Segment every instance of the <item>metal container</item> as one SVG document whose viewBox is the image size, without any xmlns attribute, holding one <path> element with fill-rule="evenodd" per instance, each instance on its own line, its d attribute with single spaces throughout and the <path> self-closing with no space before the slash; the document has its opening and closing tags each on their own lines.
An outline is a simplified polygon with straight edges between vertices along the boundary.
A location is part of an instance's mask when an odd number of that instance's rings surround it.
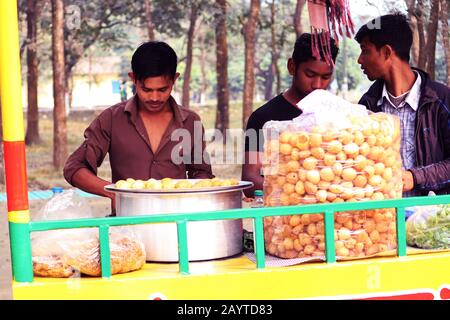
<svg viewBox="0 0 450 320">
<path fill-rule="evenodd" d="M 216 187 L 197 189 L 151 190 L 118 189 L 113 185 L 107 185 L 104 190 L 116 193 L 116 216 L 133 216 L 169 213 L 190 213 L 242 208 L 242 190 L 252 186 L 252 182 L 240 182 L 239 185 L 226 187 Z M 224 258 L 241 253 L 243 249 L 243 230 L 242 219 L 234 220 L 196 221 L 187 223 L 188 255 L 190 261 L 206 260 Z M 161 223 L 157 224 L 148 224 L 140 226 L 132 226 L 144 244 L 146 251 L 146 260 L 157 262 L 175 262 L 179 261 L 178 254 L 177 228 L 175 223 Z"/>
</svg>

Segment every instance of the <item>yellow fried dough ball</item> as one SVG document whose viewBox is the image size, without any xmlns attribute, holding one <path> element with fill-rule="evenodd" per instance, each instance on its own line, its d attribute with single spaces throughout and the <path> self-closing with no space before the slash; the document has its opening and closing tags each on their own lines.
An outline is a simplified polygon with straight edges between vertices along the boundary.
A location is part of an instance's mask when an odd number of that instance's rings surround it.
<svg viewBox="0 0 450 320">
<path fill-rule="evenodd" d="M 343 145 L 349 144 L 349 143 L 353 142 L 354 138 L 353 134 L 352 134 L 347 131 L 342 131 L 340 135 L 339 140 Z"/>
<path fill-rule="evenodd" d="M 353 157 L 357 155 L 358 155 L 359 151 L 359 146 L 355 143 L 351 143 L 344 145 L 344 151 L 348 156 Z"/>
<path fill-rule="evenodd" d="M 311 156 L 311 151 L 309 150 L 304 150 L 300 151 L 298 155 L 300 159 L 305 159 Z"/>
<path fill-rule="evenodd" d="M 299 174 L 295 172 L 291 172 L 286 176 L 286 180 L 288 183 L 295 184 L 297 183 L 299 179 L 298 175 Z"/>
<path fill-rule="evenodd" d="M 297 205 L 301 203 L 301 196 L 297 193 L 293 193 L 289 195 L 289 204 L 292 205 Z"/>
<path fill-rule="evenodd" d="M 327 153 L 324 156 L 324 157 L 323 161 L 326 166 L 332 166 L 336 161 L 336 155 Z"/>
<path fill-rule="evenodd" d="M 142 180 L 137 180 L 133 182 L 130 187 L 132 188 L 130 189 L 145 189 L 145 182 Z"/>
<path fill-rule="evenodd" d="M 337 154 L 342 151 L 342 149 L 343 147 L 341 142 L 334 140 L 329 142 L 326 148 L 327 151 L 332 154 Z"/>
<path fill-rule="evenodd" d="M 359 153 L 362 155 L 367 157 L 369 155 L 371 148 L 367 142 L 364 142 L 360 145 L 359 149 Z"/>
<path fill-rule="evenodd" d="M 316 158 L 312 157 L 307 157 L 303 162 L 303 168 L 307 170 L 312 170 L 316 168 L 318 161 Z"/>
<path fill-rule="evenodd" d="M 291 138 L 293 137 L 293 133 L 287 131 L 280 133 L 279 139 L 280 143 L 285 143 L 283 144 L 289 143 Z"/>
<path fill-rule="evenodd" d="M 130 183 L 124 180 L 120 180 L 115 183 L 115 187 L 121 189 L 129 189 L 130 187 Z"/>
<path fill-rule="evenodd" d="M 364 143 L 365 139 L 363 133 L 359 131 L 357 131 L 356 133 L 355 131 L 354 138 L 354 143 L 355 143 L 359 146 L 360 146 Z"/>
<path fill-rule="evenodd" d="M 375 173 L 377 175 L 382 175 L 384 172 L 386 168 L 385 167 L 384 163 L 379 162 L 374 165 Z"/>
<path fill-rule="evenodd" d="M 284 183 L 283 189 L 284 193 L 288 195 L 289 195 L 295 192 L 295 185 L 290 183 L 286 183 L 285 185 Z"/>
<path fill-rule="evenodd" d="M 364 175 L 358 175 L 354 180 L 354 184 L 356 187 L 363 188 L 367 185 L 368 180 L 367 179 Z"/>
<path fill-rule="evenodd" d="M 332 168 L 328 167 L 326 167 L 320 170 L 320 177 L 323 181 L 330 182 L 334 180 L 335 176 L 335 175 Z"/>
<path fill-rule="evenodd" d="M 320 172 L 317 170 L 308 170 L 306 174 L 306 177 L 308 181 L 316 185 L 319 183 L 321 177 L 320 176 Z"/>
<path fill-rule="evenodd" d="M 320 147 L 322 143 L 322 135 L 319 133 L 311 133 L 309 137 L 309 145 L 314 148 L 315 147 Z"/>
<path fill-rule="evenodd" d="M 347 169 L 343 169 L 342 176 L 342 178 L 346 181 L 351 181 L 355 179 L 357 175 L 357 173 L 355 169 L 353 168 L 345 168 Z"/>
<path fill-rule="evenodd" d="M 316 184 L 309 182 L 311 181 L 306 181 L 304 184 L 304 188 L 307 194 L 308 193 L 310 195 L 315 195 L 318 190 L 318 186 Z"/>
<path fill-rule="evenodd" d="M 320 202 L 326 202 L 327 200 L 327 198 L 328 194 L 326 190 L 318 190 L 316 194 L 316 199 Z"/>
<path fill-rule="evenodd" d="M 331 182 L 321 180 L 318 184 L 318 188 L 321 190 L 328 190 L 329 186 L 330 188 Z"/>
<path fill-rule="evenodd" d="M 286 143 L 282 143 L 281 145 L 280 143 L 280 153 L 284 155 L 290 155 L 292 150 L 292 146 L 291 145 Z"/>
<path fill-rule="evenodd" d="M 292 160 L 288 162 L 286 166 L 288 172 L 297 172 L 300 168 L 300 163 L 297 161 Z"/>
<path fill-rule="evenodd" d="M 176 189 L 191 189 L 193 187 L 192 183 L 187 180 L 181 180 L 177 182 L 174 187 Z"/>
<path fill-rule="evenodd" d="M 294 147 L 291 152 L 291 159 L 295 161 L 299 161 L 301 159 L 300 156 L 300 150 L 298 148 Z"/>
<path fill-rule="evenodd" d="M 300 195 L 304 195 L 305 193 L 305 187 L 303 182 L 302 181 L 298 181 L 295 186 L 295 192 Z"/>
<path fill-rule="evenodd" d="M 325 154 L 325 150 L 323 148 L 319 147 L 315 147 L 311 149 L 311 155 L 317 159 L 321 160 L 324 159 Z"/>
<path fill-rule="evenodd" d="M 334 172 L 336 176 L 340 176 L 342 174 L 343 170 L 343 166 L 340 162 L 336 162 L 332 167 L 333 171 Z"/>
</svg>

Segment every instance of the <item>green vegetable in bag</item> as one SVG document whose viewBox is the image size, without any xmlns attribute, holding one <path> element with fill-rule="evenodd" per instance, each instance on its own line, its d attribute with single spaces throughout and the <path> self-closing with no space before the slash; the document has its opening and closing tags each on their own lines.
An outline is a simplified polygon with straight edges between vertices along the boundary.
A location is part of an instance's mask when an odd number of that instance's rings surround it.
<svg viewBox="0 0 450 320">
<path fill-rule="evenodd" d="M 450 248 L 450 205 L 439 205 L 437 206 L 431 206 L 417 207 L 415 213 L 408 219 L 406 224 L 407 236 L 407 241 L 408 245 L 426 249 L 446 249 Z"/>
</svg>

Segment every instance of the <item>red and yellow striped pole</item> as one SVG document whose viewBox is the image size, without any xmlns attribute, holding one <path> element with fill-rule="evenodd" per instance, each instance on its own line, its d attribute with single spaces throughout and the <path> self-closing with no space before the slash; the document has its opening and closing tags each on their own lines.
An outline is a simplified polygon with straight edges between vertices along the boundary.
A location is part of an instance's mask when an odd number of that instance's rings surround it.
<svg viewBox="0 0 450 320">
<path fill-rule="evenodd" d="M 7 197 L 8 217 L 10 228 L 12 263 L 14 276 L 18 281 L 32 281 L 30 232 L 28 224 L 30 220 L 28 198 L 26 166 L 23 116 L 19 42 L 17 0 L 1 0 L 0 5 L 0 94 L 2 105 L 2 115 L 4 150 L 5 172 Z"/>
</svg>

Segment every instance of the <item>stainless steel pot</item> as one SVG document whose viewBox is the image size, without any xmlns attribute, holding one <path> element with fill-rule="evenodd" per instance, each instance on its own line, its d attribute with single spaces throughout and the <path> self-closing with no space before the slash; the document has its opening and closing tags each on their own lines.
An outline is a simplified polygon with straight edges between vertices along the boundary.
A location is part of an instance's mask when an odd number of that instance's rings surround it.
<svg viewBox="0 0 450 320">
<path fill-rule="evenodd" d="M 194 190 L 190 189 L 179 190 L 143 190 L 119 189 L 112 185 L 107 185 L 104 190 L 116 193 L 116 215 L 121 216 L 131 216 L 170 213 L 189 213 L 242 208 L 242 190 L 252 186 L 252 182 L 240 182 L 238 186 L 206 188 Z M 233 256 L 243 251 L 243 237 L 242 219 L 238 220 L 224 220 L 191 222 L 187 223 L 188 256 L 190 261 L 209 260 Z M 147 261 L 164 262 L 178 262 L 177 229 L 175 223 L 162 223 L 160 224 L 150 224 L 133 227 L 145 246 Z"/>
</svg>

